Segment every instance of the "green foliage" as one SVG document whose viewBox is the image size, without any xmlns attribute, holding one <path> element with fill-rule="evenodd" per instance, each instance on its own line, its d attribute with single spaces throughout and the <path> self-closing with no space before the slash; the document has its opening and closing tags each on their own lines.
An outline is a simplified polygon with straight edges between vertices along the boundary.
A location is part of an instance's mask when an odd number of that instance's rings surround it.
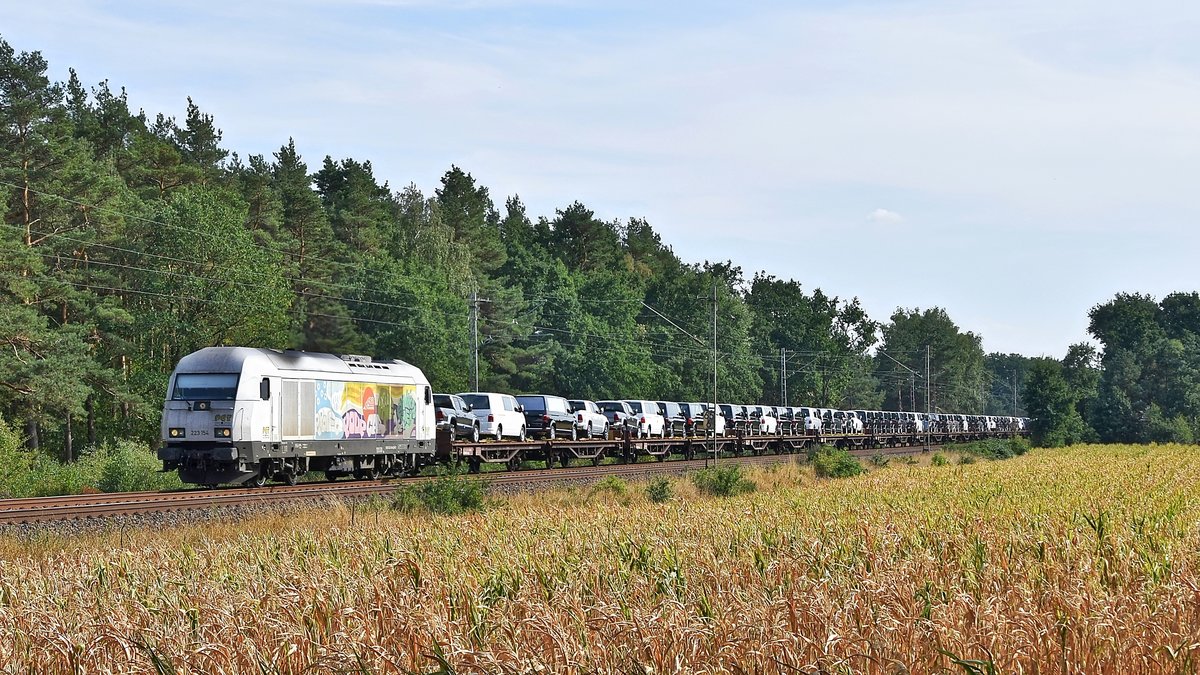
<svg viewBox="0 0 1200 675">
<path fill-rule="evenodd" d="M 989 439 L 967 443 L 953 444 L 946 447 L 947 450 L 988 460 L 1001 460 L 1025 454 L 1030 448 L 1030 442 L 1021 436 L 1009 439 Z"/>
<path fill-rule="evenodd" d="M 796 368 L 787 378 L 788 397 L 814 405 L 874 409 L 880 406 L 882 399 L 877 382 L 871 375 L 874 365 L 865 351 L 877 341 L 879 325 L 867 317 L 856 298 L 847 302 L 825 295 L 819 288 L 806 295 L 797 281 L 777 279 L 764 273 L 757 273 L 745 298 L 753 320 L 752 337 L 757 352 L 775 354 L 781 350 L 820 355 L 810 368 Z M 778 364 L 768 363 L 762 365 L 763 390 L 755 399 L 768 403 L 787 404 L 779 400 L 780 388 Z"/>
<path fill-rule="evenodd" d="M 658 477 L 653 479 L 647 484 L 646 489 L 647 496 L 653 503 L 664 503 L 671 500 L 673 496 L 673 483 L 669 478 L 663 477 Z"/>
<path fill-rule="evenodd" d="M 1135 443 L 1154 441 L 1191 442 L 1200 428 L 1200 292 L 1170 294 L 1158 302 L 1148 295 L 1119 293 L 1109 302 L 1094 307 L 1089 314 L 1091 334 L 1103 345 L 1099 374 L 1085 382 L 1091 387 L 1089 418 L 1100 440 Z"/>
<path fill-rule="evenodd" d="M 1194 438 L 1193 431 L 1187 419 L 1182 415 L 1178 415 L 1168 418 L 1157 403 L 1150 403 L 1146 413 L 1146 433 L 1150 441 L 1162 443 L 1169 443 L 1192 444 Z"/>
<path fill-rule="evenodd" d="M 124 492 L 158 490 L 180 487 L 177 473 L 162 473 L 162 463 L 143 446 L 127 441 L 119 441 L 101 449 L 97 454 L 96 459 L 99 463 L 99 476 L 97 486 L 102 492 Z"/>
<path fill-rule="evenodd" d="M 744 476 L 741 467 L 737 466 L 704 469 L 692 475 L 692 481 L 696 488 L 703 494 L 712 496 L 727 497 L 734 496 L 755 491 L 758 486 Z"/>
<path fill-rule="evenodd" d="M 888 466 L 891 460 L 881 452 L 876 452 L 870 459 L 873 466 L 881 468 Z"/>
<path fill-rule="evenodd" d="M 1021 385 L 1025 382 L 1026 372 L 1034 359 L 1018 354 L 1006 354 L 992 353 L 985 356 L 986 379 L 991 383 L 985 409 L 991 414 L 1022 417 L 1027 415 L 1021 396 Z"/>
<path fill-rule="evenodd" d="M 36 497 L 91 492 L 123 492 L 174 489 L 182 486 L 176 473 L 161 473 L 161 464 L 152 452 L 144 446 L 128 441 L 109 444 L 84 453 L 77 462 L 64 463 L 44 452 L 25 448 L 21 438 L 10 426 L 0 420 L 0 498 Z"/>
<path fill-rule="evenodd" d="M 856 476 L 864 473 L 865 469 L 859 460 L 851 455 L 844 449 L 828 446 L 823 446 L 810 453 L 810 459 L 817 477 L 824 478 L 844 478 Z"/>
<path fill-rule="evenodd" d="M 948 459 L 943 453 L 939 452 L 935 452 L 931 459 L 931 464 L 938 467 L 945 466 L 949 463 Z"/>
<path fill-rule="evenodd" d="M 959 464 L 962 465 L 974 464 L 978 461 L 977 457 L 973 455 L 969 454 L 964 454 L 959 456 Z"/>
<path fill-rule="evenodd" d="M 918 309 L 898 309 L 891 315 L 891 322 L 882 328 L 883 343 L 875 358 L 875 369 L 887 384 L 883 406 L 889 410 L 917 410 L 916 401 L 907 400 L 914 393 L 913 372 L 925 373 L 927 345 L 929 349 L 931 380 L 938 384 L 931 391 L 930 405 L 935 409 L 950 411 L 980 411 L 983 406 L 987 374 L 980 336 L 971 332 L 961 332 L 944 309 L 935 307 L 923 311 Z"/>
<path fill-rule="evenodd" d="M 619 477 L 610 475 L 603 478 L 592 485 L 589 491 L 591 495 L 602 494 L 608 494 L 619 497 L 623 497 L 627 495 L 629 491 L 629 486 L 626 480 Z"/>
<path fill-rule="evenodd" d="M 453 473 L 446 473 L 427 480 L 423 480 L 415 485 L 407 485 L 398 489 L 392 498 L 392 506 L 395 510 L 403 512 L 423 512 L 444 515 L 454 515 L 482 510 L 486 507 L 487 485 L 480 480 Z"/>
<path fill-rule="evenodd" d="M 1043 447 L 1056 447 L 1083 441 L 1087 433 L 1085 425 L 1076 407 L 1076 394 L 1072 391 L 1063 375 L 1062 365 L 1056 360 L 1043 358 L 1037 360 L 1029 367 L 1023 394 L 1027 409 L 1032 417 L 1032 436 L 1034 444 Z"/>
</svg>

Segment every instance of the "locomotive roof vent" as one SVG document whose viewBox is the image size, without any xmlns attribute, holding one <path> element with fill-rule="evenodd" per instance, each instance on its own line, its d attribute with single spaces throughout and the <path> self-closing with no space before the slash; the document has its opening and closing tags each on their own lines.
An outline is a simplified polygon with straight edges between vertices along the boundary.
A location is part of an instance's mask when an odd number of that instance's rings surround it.
<svg viewBox="0 0 1200 675">
<path fill-rule="evenodd" d="M 371 363 L 372 359 L 371 356 L 347 354 L 341 356 L 341 360 L 351 363 Z"/>
</svg>

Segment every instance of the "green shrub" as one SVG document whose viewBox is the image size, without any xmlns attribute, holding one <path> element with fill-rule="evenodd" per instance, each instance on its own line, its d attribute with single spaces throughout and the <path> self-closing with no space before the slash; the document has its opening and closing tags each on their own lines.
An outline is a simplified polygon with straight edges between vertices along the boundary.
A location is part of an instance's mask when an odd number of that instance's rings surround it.
<svg viewBox="0 0 1200 675">
<path fill-rule="evenodd" d="M 973 455 L 969 454 L 964 454 L 959 457 L 959 464 L 962 465 L 972 464 L 976 462 L 977 458 Z"/>
<path fill-rule="evenodd" d="M 752 492 L 757 489 L 756 484 L 745 478 L 739 466 L 703 469 L 692 476 L 692 482 L 701 493 L 708 495 L 726 497 Z"/>
<path fill-rule="evenodd" d="M 1014 456 L 1020 456 L 1025 454 L 1031 449 L 1031 443 L 1026 437 L 1015 437 L 1008 440 L 1010 453 Z"/>
<path fill-rule="evenodd" d="M 908 465 L 916 465 L 920 463 L 917 457 L 913 455 L 906 455 L 904 459 L 904 463 Z"/>
<path fill-rule="evenodd" d="M 421 482 L 415 485 L 404 486 L 397 490 L 392 499 L 392 509 L 404 512 L 422 511 L 436 514 L 455 515 L 467 512 L 483 510 L 486 504 L 486 484 L 476 479 L 468 478 L 458 474 L 448 473 Z"/>
<path fill-rule="evenodd" d="M 663 503 L 669 501 L 673 495 L 673 486 L 671 480 L 665 477 L 658 477 L 651 480 L 646 488 L 647 495 L 650 500 L 655 503 Z"/>
<path fill-rule="evenodd" d="M 147 447 L 132 441 L 119 441 L 99 447 L 84 450 L 76 462 L 64 463 L 45 452 L 26 450 L 19 434 L 0 419 L 0 497 L 33 497 L 83 493 L 89 491 L 119 492 L 124 491 L 149 491 L 181 487 L 177 472 L 161 473 L 161 464 Z"/>
<path fill-rule="evenodd" d="M 935 452 L 932 457 L 931 462 L 933 466 L 944 466 L 948 464 L 948 461 L 945 455 L 940 452 Z"/>
<path fill-rule="evenodd" d="M 588 493 L 593 495 L 601 493 L 607 493 L 619 497 L 623 497 L 628 493 L 629 487 L 627 482 L 619 477 L 610 475 L 594 483 Z"/>
<path fill-rule="evenodd" d="M 872 465 L 882 468 L 887 466 L 891 460 L 879 451 L 870 458 Z"/>
<path fill-rule="evenodd" d="M 810 456 L 814 471 L 819 478 L 840 478 L 858 476 L 866 470 L 861 463 L 844 449 L 827 446 L 823 446 Z"/>
<path fill-rule="evenodd" d="M 1009 439 L 998 438 L 966 443 L 949 445 L 946 449 L 961 453 L 969 454 L 981 459 L 994 460 L 1001 460 L 1025 454 L 1030 448 L 1029 441 L 1021 436 Z"/>
<path fill-rule="evenodd" d="M 176 472 L 166 473 L 161 472 L 162 464 L 147 448 L 130 441 L 119 441 L 112 445 L 104 447 L 93 455 L 98 475 L 95 487 L 104 492 L 126 492 L 159 490 L 177 487 L 181 485 Z"/>
</svg>

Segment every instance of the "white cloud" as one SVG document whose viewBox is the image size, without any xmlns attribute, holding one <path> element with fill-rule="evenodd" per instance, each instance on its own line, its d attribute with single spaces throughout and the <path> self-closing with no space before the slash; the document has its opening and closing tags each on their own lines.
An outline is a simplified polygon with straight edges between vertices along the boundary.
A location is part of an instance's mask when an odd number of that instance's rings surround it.
<svg viewBox="0 0 1200 675">
<path fill-rule="evenodd" d="M 878 208 L 867 215 L 867 220 L 872 223 L 889 224 L 897 224 L 903 222 L 904 218 L 900 214 L 890 210 L 882 208 Z"/>
</svg>

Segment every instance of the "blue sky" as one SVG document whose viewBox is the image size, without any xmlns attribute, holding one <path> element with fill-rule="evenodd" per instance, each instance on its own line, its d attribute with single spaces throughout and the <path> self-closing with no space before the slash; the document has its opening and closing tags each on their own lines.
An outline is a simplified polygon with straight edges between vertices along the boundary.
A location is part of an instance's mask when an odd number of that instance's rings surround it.
<svg viewBox="0 0 1200 675">
<path fill-rule="evenodd" d="M 215 118 L 231 151 L 269 154 L 293 136 L 311 168 L 327 155 L 368 160 L 395 189 L 413 182 L 428 194 L 449 165 L 460 165 L 490 189 L 498 205 L 515 193 L 539 216 L 579 200 L 607 219 L 646 217 L 685 261 L 731 259 L 750 274 L 759 269 L 841 297 L 859 297 L 872 316 L 883 321 L 896 307 L 944 306 L 962 328 L 982 334 L 985 350 L 1061 356 L 1070 343 L 1086 339 L 1086 311 L 1119 291 L 1167 292 L 1198 288 L 1200 137 L 1200 5 L 1185 2 L 979 1 L 669 3 L 491 0 L 108 2 L 48 0 L 7 6 L 0 34 L 18 50 L 41 50 L 61 80 L 72 65 L 89 85 L 103 79 L 127 88 L 133 107 L 182 117 L 188 95 Z"/>
</svg>

